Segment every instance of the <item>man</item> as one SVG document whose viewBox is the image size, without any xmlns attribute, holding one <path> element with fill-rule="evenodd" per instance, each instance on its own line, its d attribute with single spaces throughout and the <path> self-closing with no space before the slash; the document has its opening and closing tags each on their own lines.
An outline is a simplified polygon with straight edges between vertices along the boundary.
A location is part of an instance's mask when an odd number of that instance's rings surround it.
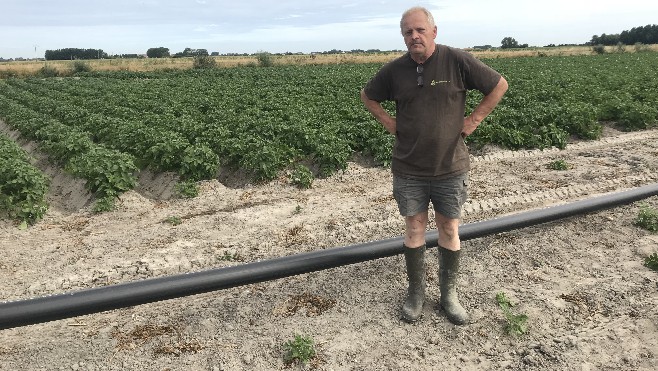
<svg viewBox="0 0 658 371">
<path fill-rule="evenodd" d="M 468 314 L 459 302 L 456 287 L 459 272 L 460 242 L 458 231 L 461 209 L 467 197 L 468 173 L 470 169 L 469 153 L 463 139 L 471 134 L 496 106 L 508 88 L 506 80 L 498 73 L 466 52 L 436 43 L 437 29 L 432 14 L 425 8 L 415 7 L 408 10 L 401 16 L 400 29 L 409 52 L 382 67 L 361 92 L 361 99 L 370 113 L 396 138 L 392 157 L 393 191 L 400 213 L 405 219 L 404 253 L 409 284 L 407 295 L 402 308 L 402 318 L 410 323 L 421 317 L 425 296 L 425 232 L 428 221 L 429 201 L 433 203 L 438 234 L 440 294 L 440 305 L 451 322 L 458 325 L 468 323 Z M 466 91 L 475 88 L 485 96 L 471 114 L 465 117 Z M 384 100 L 396 101 L 396 116 L 391 116 L 381 105 Z"/>
</svg>

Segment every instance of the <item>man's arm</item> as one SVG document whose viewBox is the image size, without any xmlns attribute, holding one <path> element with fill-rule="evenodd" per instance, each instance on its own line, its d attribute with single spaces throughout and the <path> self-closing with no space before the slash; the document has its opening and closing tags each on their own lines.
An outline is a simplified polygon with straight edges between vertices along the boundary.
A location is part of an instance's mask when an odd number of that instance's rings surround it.
<svg viewBox="0 0 658 371">
<path fill-rule="evenodd" d="M 391 116 L 382 106 L 380 102 L 375 101 L 368 98 L 363 89 L 362 89 L 360 94 L 361 100 L 365 106 L 368 111 L 373 115 L 375 119 L 381 123 L 388 132 L 394 135 L 396 134 L 396 121 L 395 117 Z"/>
<path fill-rule="evenodd" d="M 478 126 L 494 109 L 500 101 L 508 88 L 508 84 L 502 75 L 495 88 L 487 95 L 482 100 L 469 116 L 464 119 L 464 126 L 462 131 L 462 135 L 465 136 L 469 135 L 474 132 Z"/>
</svg>

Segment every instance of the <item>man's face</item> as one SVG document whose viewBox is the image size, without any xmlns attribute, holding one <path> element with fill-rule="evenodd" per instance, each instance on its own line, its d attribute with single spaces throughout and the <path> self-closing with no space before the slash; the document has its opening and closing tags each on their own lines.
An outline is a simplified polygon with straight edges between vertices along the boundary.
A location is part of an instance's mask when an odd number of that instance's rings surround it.
<svg viewBox="0 0 658 371">
<path fill-rule="evenodd" d="M 437 30 L 436 26 L 431 26 L 424 12 L 420 11 L 416 11 L 407 15 L 402 22 L 402 32 L 406 46 L 411 54 L 418 55 L 422 55 L 429 57 L 433 48 L 437 34 Z"/>
</svg>

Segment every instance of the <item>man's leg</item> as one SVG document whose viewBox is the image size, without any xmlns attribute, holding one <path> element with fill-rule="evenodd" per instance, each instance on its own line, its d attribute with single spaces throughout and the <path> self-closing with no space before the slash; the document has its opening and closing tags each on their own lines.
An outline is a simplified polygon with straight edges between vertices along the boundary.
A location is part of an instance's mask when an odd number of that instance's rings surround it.
<svg viewBox="0 0 658 371">
<path fill-rule="evenodd" d="M 426 211 L 416 215 L 405 217 L 406 228 L 404 244 L 404 253 L 409 284 L 407 296 L 402 308 L 402 318 L 409 322 L 413 322 L 421 317 L 425 298 L 426 283 L 425 274 L 425 262 L 424 257 L 426 248 L 425 241 L 425 232 L 428 219 L 428 213 Z"/>
<path fill-rule="evenodd" d="M 436 215 L 436 222 L 439 234 L 438 243 L 438 252 L 440 263 L 439 267 L 440 291 L 441 296 L 440 303 L 450 321 L 457 325 L 465 324 L 468 320 L 468 314 L 465 309 L 461 306 L 456 289 L 459 272 L 459 262 L 461 253 L 459 235 L 458 236 L 459 219 L 450 219 L 438 213 Z"/>
<path fill-rule="evenodd" d="M 404 242 L 405 246 L 412 248 L 421 246 L 425 244 L 425 234 L 427 226 L 428 220 L 428 213 L 429 212 L 425 211 L 420 213 L 413 216 L 409 216 L 405 217 L 405 222 L 406 226 L 405 231 L 405 237 Z"/>
<path fill-rule="evenodd" d="M 452 251 L 456 251 L 460 250 L 460 241 L 458 233 L 459 229 L 459 219 L 455 219 L 449 218 L 437 212 L 435 215 L 435 219 L 437 227 L 438 233 L 438 245 L 444 248 Z"/>
</svg>

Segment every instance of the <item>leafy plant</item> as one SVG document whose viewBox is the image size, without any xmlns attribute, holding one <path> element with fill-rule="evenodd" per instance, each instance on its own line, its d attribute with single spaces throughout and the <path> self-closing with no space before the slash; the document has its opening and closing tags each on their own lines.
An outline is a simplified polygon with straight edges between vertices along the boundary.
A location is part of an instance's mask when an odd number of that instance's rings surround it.
<svg viewBox="0 0 658 371">
<path fill-rule="evenodd" d="M 300 363 L 305 364 L 311 360 L 316 354 L 316 352 L 313 339 L 309 336 L 295 335 L 294 340 L 287 341 L 284 345 L 284 362 L 289 365 L 296 363 Z"/>
<path fill-rule="evenodd" d="M 46 195 L 48 188 L 48 180 L 44 174 L 29 163 L 14 159 L 0 159 L 0 197 L 0 211 L 7 212 L 10 218 L 25 221 L 31 224 L 40 219 L 44 216 L 48 208 L 46 200 Z"/>
<path fill-rule="evenodd" d="M 528 332 L 527 323 L 528 317 L 524 314 L 516 314 L 512 313 L 511 309 L 514 305 L 506 296 L 504 292 L 499 292 L 496 296 L 496 300 L 499 306 L 502 310 L 507 320 L 507 324 L 505 330 L 508 334 L 516 336 L 517 335 L 522 335 Z"/>
<path fill-rule="evenodd" d="M 134 165 L 134 158 L 124 153 L 100 147 L 95 147 L 87 152 L 73 157 L 67 164 L 65 168 L 74 175 L 83 178 L 87 180 L 87 187 L 93 192 L 97 192 L 102 197 L 106 195 L 110 196 L 114 196 L 131 189 L 136 185 L 136 178 L 135 174 L 138 168 Z"/>
<path fill-rule="evenodd" d="M 218 260 L 223 261 L 231 261 L 229 262 L 236 261 L 240 261 L 244 260 L 242 256 L 237 252 L 231 253 L 227 251 L 225 251 L 222 256 L 217 257 Z"/>
<path fill-rule="evenodd" d="M 196 145 L 185 148 L 183 152 L 183 159 L 181 163 L 179 173 L 188 179 L 197 180 L 211 179 L 216 176 L 219 168 L 219 158 L 207 145 Z"/>
<path fill-rule="evenodd" d="M 650 269 L 658 271 L 658 253 L 654 253 L 646 258 L 645 259 L 644 265 Z"/>
<path fill-rule="evenodd" d="M 93 212 L 98 213 L 112 211 L 116 209 L 116 196 L 113 194 L 108 194 L 98 198 L 92 209 Z"/>
<path fill-rule="evenodd" d="M 51 66 L 46 65 L 40 69 L 37 73 L 38 77 L 55 77 L 59 76 L 59 71 L 55 68 Z"/>
<path fill-rule="evenodd" d="M 605 46 L 601 44 L 600 44 L 592 47 L 592 50 L 597 54 L 605 54 Z"/>
<path fill-rule="evenodd" d="M 170 216 L 166 218 L 165 218 L 164 222 L 168 223 L 174 226 L 176 226 L 182 224 L 182 220 L 181 217 L 177 216 Z"/>
<path fill-rule="evenodd" d="M 257 53 L 256 58 L 257 56 L 258 65 L 262 67 L 270 67 L 274 65 L 273 59 L 271 54 L 269 52 L 261 51 Z"/>
<path fill-rule="evenodd" d="M 557 160 L 550 162 L 547 166 L 548 168 L 554 170 L 558 170 L 562 171 L 564 170 L 568 170 L 570 166 L 569 165 L 565 160 L 559 159 L 561 160 Z"/>
<path fill-rule="evenodd" d="M 179 181 L 175 186 L 175 190 L 176 194 L 183 198 L 193 198 L 198 196 L 199 191 L 196 182 L 189 180 Z"/>
<path fill-rule="evenodd" d="M 193 64 L 193 68 L 196 69 L 214 68 L 216 67 L 216 63 L 214 59 L 210 56 L 206 55 L 198 55 L 194 57 Z"/>
<path fill-rule="evenodd" d="M 312 184 L 314 178 L 312 172 L 304 165 L 299 164 L 291 171 L 290 178 L 291 183 L 301 188 L 305 188 L 306 189 L 311 188 Z"/>
<path fill-rule="evenodd" d="M 645 204 L 643 204 L 640 209 L 640 211 L 634 223 L 638 226 L 652 232 L 658 232 L 658 210 L 655 209 Z"/>
<path fill-rule="evenodd" d="M 89 72 L 93 71 L 91 67 L 88 63 L 81 61 L 78 60 L 73 63 L 72 70 L 73 73 Z"/>
</svg>

